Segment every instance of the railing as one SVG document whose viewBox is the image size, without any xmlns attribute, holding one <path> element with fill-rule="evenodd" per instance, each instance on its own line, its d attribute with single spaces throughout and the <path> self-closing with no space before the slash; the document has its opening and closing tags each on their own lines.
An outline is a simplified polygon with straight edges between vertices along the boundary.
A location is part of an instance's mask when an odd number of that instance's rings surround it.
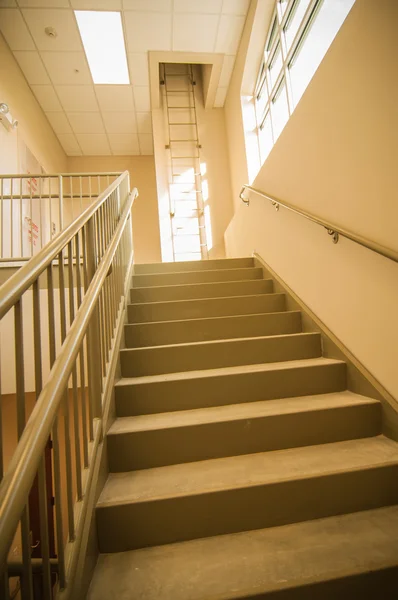
<svg viewBox="0 0 398 600">
<path fill-rule="evenodd" d="M 128 172 L 117 178 L 80 216 L 0 287 L 0 311 L 2 360 L 0 364 L 2 401 L 0 412 L 0 478 L 0 597 L 8 600 L 20 592 L 23 600 L 76 598 L 75 583 L 80 554 L 84 551 L 84 533 L 90 520 L 87 516 L 97 476 L 99 449 L 107 416 L 117 358 L 118 340 L 121 332 L 133 258 L 131 210 L 137 191 L 129 192 Z M 15 413 L 7 412 L 7 401 Z M 15 437 L 15 448 L 9 449 Z"/>
<path fill-rule="evenodd" d="M 72 173 L 68 174 L 52 174 L 0 175 L 0 259 L 1 263 L 26 261 L 35 254 L 78 216 L 118 177 L 121 173 L 90 173 L 82 174 Z"/>
<path fill-rule="evenodd" d="M 280 200 L 250 186 L 246 184 L 242 187 L 239 197 L 248 207 L 250 203 L 250 199 L 243 196 L 246 189 L 270 201 L 274 208 L 278 211 L 280 206 L 326 229 L 327 233 L 332 237 L 334 243 L 338 243 L 340 236 L 350 240 L 360 245 L 396 262 L 398 262 L 398 252 L 392 250 L 343 228 L 329 222 Z"/>
</svg>

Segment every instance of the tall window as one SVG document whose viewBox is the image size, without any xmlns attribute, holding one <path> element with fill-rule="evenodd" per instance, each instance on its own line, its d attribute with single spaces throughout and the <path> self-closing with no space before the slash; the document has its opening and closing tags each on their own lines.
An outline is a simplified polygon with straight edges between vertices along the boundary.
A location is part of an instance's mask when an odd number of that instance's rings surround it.
<svg viewBox="0 0 398 600">
<path fill-rule="evenodd" d="M 255 89 L 255 102 L 261 162 L 264 162 L 305 90 L 354 3 L 356 0 L 277 0 L 267 37 L 262 61 Z"/>
</svg>

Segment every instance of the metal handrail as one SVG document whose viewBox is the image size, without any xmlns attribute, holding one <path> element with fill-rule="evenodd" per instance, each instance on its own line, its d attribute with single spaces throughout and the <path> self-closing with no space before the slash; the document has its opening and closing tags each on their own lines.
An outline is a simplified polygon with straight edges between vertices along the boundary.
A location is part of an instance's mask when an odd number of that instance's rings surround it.
<svg viewBox="0 0 398 600">
<path fill-rule="evenodd" d="M 127 201 L 110 244 L 96 271 L 63 344 L 61 352 L 54 364 L 47 382 L 36 403 L 0 486 L 0 566 L 4 564 L 7 558 L 7 553 L 39 465 L 40 460 L 51 432 L 52 425 L 62 401 L 65 387 L 72 370 L 91 317 L 128 218 L 135 198 L 139 193 L 134 189 Z M 24 287 L 26 278 L 21 279 L 20 288 Z M 59 252 L 60 241 L 57 246 Z"/>
<path fill-rule="evenodd" d="M 280 206 L 319 225 L 327 230 L 328 234 L 332 237 L 334 243 L 338 242 L 340 236 L 350 240 L 391 260 L 398 263 L 398 252 L 386 247 L 343 228 L 305 211 L 269 195 L 247 184 L 244 184 L 239 195 L 240 198 L 246 206 L 249 206 L 251 200 L 243 197 L 244 190 L 248 190 L 270 201 L 277 211 Z"/>
<path fill-rule="evenodd" d="M 97 200 L 93 203 L 74 221 L 67 227 L 55 238 L 47 244 L 39 253 L 35 255 L 3 284 L 1 291 L 2 295 L 0 299 L 0 319 L 7 313 L 21 296 L 44 271 L 65 246 L 73 237 L 88 221 L 109 196 L 120 184 L 128 172 L 124 172 L 105 191 L 98 196 Z"/>
</svg>

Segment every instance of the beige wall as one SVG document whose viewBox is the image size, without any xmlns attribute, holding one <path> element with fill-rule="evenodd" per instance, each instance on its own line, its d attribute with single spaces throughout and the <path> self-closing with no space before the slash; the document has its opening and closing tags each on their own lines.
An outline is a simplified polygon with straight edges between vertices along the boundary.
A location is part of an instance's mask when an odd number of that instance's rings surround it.
<svg viewBox="0 0 398 600">
<path fill-rule="evenodd" d="M 136 187 L 139 192 L 139 197 L 135 200 L 133 208 L 133 228 L 135 259 L 136 263 L 160 262 L 160 248 L 159 225 L 155 169 L 153 156 L 97 156 L 92 157 L 68 157 L 68 172 L 99 172 L 129 171 L 131 188 Z"/>
<path fill-rule="evenodd" d="M 398 251 L 398 210 L 396 166 L 398 155 L 398 113 L 397 109 L 398 81 L 396 76 L 398 4 L 393 0 L 376 3 L 372 0 L 357 0 L 300 102 L 254 182 L 255 187 Z M 398 376 L 396 366 L 396 353 L 398 334 L 398 265 L 342 239 L 336 247 L 322 229 L 281 209 L 278 214 L 266 201 L 253 197 L 250 208 L 239 205 L 226 235 L 228 255 L 250 254 L 254 249 L 264 258 L 388 390 L 398 399 Z M 227 104 L 227 127 L 230 144 L 230 164 L 236 193 L 245 177 L 241 146 L 237 152 L 231 142 L 242 144 L 242 121 L 237 98 L 239 87 L 231 88 Z"/>
<path fill-rule="evenodd" d="M 48 121 L 28 85 L 18 65 L 0 33 L 0 102 L 8 103 L 12 116 L 20 122 L 16 133 L 6 133 L 4 128 L 0 125 L 1 132 L 0 137 L 0 172 L 5 173 L 10 168 L 14 172 L 19 172 L 20 168 L 18 156 L 18 149 L 22 141 L 28 146 L 32 153 L 47 172 L 53 173 L 66 171 L 66 156 Z"/>
</svg>

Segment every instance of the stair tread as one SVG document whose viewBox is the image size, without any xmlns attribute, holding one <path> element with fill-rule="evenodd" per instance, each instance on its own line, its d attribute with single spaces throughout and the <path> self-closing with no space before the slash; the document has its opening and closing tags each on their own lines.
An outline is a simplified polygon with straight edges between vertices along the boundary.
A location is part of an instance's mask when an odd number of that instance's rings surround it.
<svg viewBox="0 0 398 600">
<path fill-rule="evenodd" d="M 114 385 L 118 387 L 138 384 L 159 382 L 175 380 L 194 379 L 209 377 L 227 376 L 232 374 L 279 370 L 301 367 L 307 367 L 316 366 L 320 364 L 324 365 L 345 364 L 342 360 L 320 357 L 277 362 L 246 365 L 241 365 L 230 367 L 222 367 L 214 369 L 206 369 L 154 375 L 149 375 L 133 377 L 124 377 L 118 380 Z"/>
<path fill-rule="evenodd" d="M 387 465 L 398 464 L 398 444 L 382 435 L 376 437 L 266 452 L 180 464 L 137 471 L 110 474 L 101 494 L 97 506 L 102 507 L 151 501 L 199 494 L 219 492 L 224 490 L 273 484 L 280 482 L 323 476 L 330 474 L 380 467 Z"/>
<path fill-rule="evenodd" d="M 135 275 L 140 276 L 144 275 L 146 276 L 159 275 L 168 275 L 170 274 L 175 275 L 177 272 L 179 275 L 189 273 L 198 273 L 198 270 L 188 270 L 184 271 L 172 271 L 156 273 L 139 273 Z M 240 270 L 243 271 L 258 270 L 262 267 L 250 266 L 248 267 L 233 267 L 226 269 L 213 269 L 212 272 L 220 271 L 224 273 L 224 272 Z M 133 273 L 133 277 L 135 276 Z"/>
<path fill-rule="evenodd" d="M 269 282 L 274 281 L 269 278 L 267 279 L 260 278 L 256 279 L 251 279 L 235 280 L 231 281 L 227 280 L 223 281 L 211 281 L 207 282 L 187 283 L 172 284 L 155 286 L 134 286 L 129 289 L 135 291 L 141 291 L 168 288 L 182 288 L 202 286 L 215 286 L 220 285 L 231 284 L 250 283 L 254 281 L 259 282 Z M 223 270 L 224 272 L 229 270 Z M 249 268 L 249 270 L 253 268 Z"/>
<path fill-rule="evenodd" d="M 128 305 L 133 306 L 164 304 L 191 303 L 196 302 L 200 302 L 208 300 L 221 302 L 227 299 L 234 298 L 239 298 L 245 301 L 251 298 L 257 298 L 267 296 L 283 296 L 285 295 L 282 293 L 269 292 L 271 293 L 254 294 L 242 296 L 226 296 L 214 298 L 194 298 L 175 300 L 164 300 L 149 302 L 129 302 Z M 135 290 L 144 289 L 149 289 L 147 288 L 131 288 Z M 210 285 L 208 284 L 193 284 L 196 285 Z M 162 287 L 170 287 L 168 286 L 159 286 Z"/>
<path fill-rule="evenodd" d="M 243 341 L 248 342 L 253 341 L 258 344 L 261 340 L 282 339 L 287 337 L 292 338 L 299 338 L 303 339 L 310 338 L 318 338 L 320 334 L 316 332 L 295 332 L 292 333 L 269 335 L 232 338 L 226 338 L 211 340 L 204 340 L 178 343 L 148 346 L 129 348 L 124 348 L 119 351 L 122 353 L 128 353 L 145 352 L 149 353 L 154 350 L 161 348 L 165 348 L 170 349 L 178 347 L 212 346 L 223 345 L 221 344 L 230 343 L 231 345 L 238 344 Z"/>
<path fill-rule="evenodd" d="M 142 432 L 163 429 L 185 427 L 189 426 L 238 420 L 251 419 L 276 415 L 295 414 L 309 411 L 324 410 L 342 407 L 360 406 L 371 404 L 379 404 L 378 400 L 362 396 L 349 391 L 324 394 L 312 396 L 305 396 L 228 405 L 206 408 L 202 408 L 154 414 L 123 417 L 117 418 L 108 431 L 108 435 L 115 435 L 127 433 Z"/>
<path fill-rule="evenodd" d="M 124 600 L 134 597 L 144 600 L 230 600 L 239 598 L 260 597 L 260 594 L 365 573 L 396 566 L 398 561 L 398 506 L 382 508 L 264 529 L 200 539 L 139 550 L 100 555 L 87 600 L 104 600 L 113 597 Z M 299 597 L 313 597 L 310 592 Z"/>
<path fill-rule="evenodd" d="M 170 321 L 171 320 L 154 321 L 134 323 L 126 323 L 124 327 L 135 328 L 139 328 L 146 325 L 154 326 L 160 324 L 168 323 L 177 325 L 186 323 L 202 321 L 210 322 L 225 321 L 229 320 L 234 321 L 244 320 L 253 317 L 263 317 L 261 316 L 272 318 L 272 316 L 286 315 L 301 314 L 301 311 L 297 310 L 287 310 L 285 311 L 276 311 L 271 313 L 267 312 L 259 312 L 249 313 L 242 315 L 228 315 L 205 317 L 182 319 Z M 188 303 L 191 300 L 187 300 Z"/>
</svg>

